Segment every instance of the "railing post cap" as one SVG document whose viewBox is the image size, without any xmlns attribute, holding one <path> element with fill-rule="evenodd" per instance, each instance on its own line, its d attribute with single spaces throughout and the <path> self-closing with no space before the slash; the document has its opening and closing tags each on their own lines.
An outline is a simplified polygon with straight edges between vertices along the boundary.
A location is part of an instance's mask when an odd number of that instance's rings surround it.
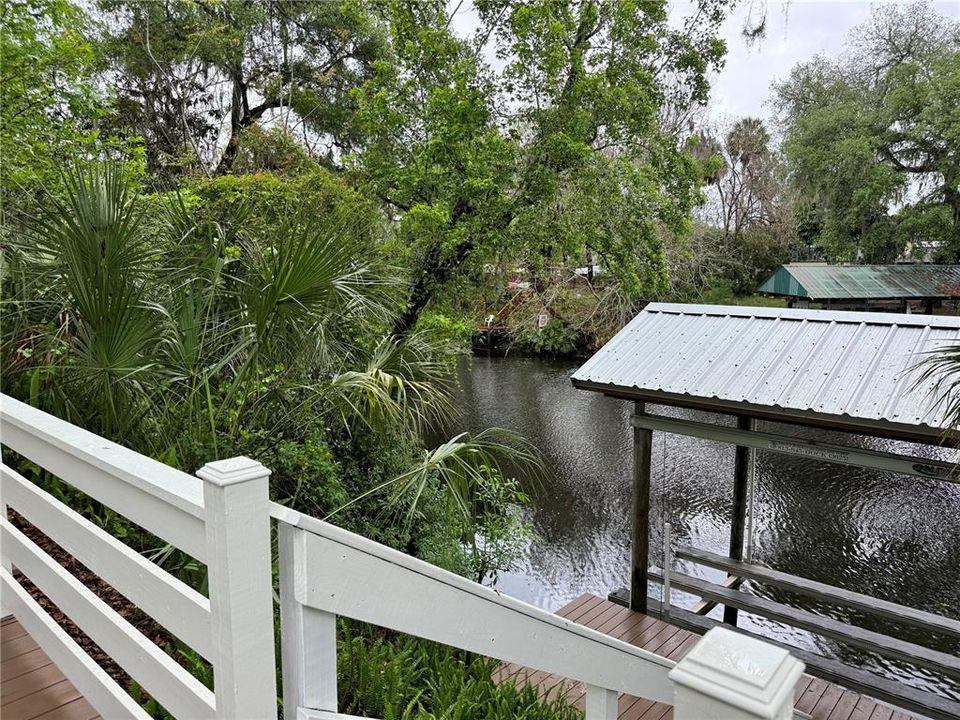
<svg viewBox="0 0 960 720">
<path fill-rule="evenodd" d="M 256 460 L 243 456 L 236 457 L 207 463 L 197 471 L 197 477 L 221 487 L 256 479 L 268 477 L 271 471 Z"/>
<path fill-rule="evenodd" d="M 756 718 L 776 718 L 786 701 L 792 705 L 794 688 L 804 669 L 804 664 L 792 656 L 787 650 L 755 638 L 720 627 L 715 627 L 708 631 L 692 650 L 670 671 L 669 676 L 676 684 L 734 707 Z"/>
</svg>

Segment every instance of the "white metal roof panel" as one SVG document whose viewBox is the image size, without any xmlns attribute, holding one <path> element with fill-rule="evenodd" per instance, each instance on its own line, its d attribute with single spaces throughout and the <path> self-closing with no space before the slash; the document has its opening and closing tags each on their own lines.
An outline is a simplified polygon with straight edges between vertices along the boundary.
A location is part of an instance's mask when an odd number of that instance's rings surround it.
<svg viewBox="0 0 960 720">
<path fill-rule="evenodd" d="M 572 376 L 575 386 L 648 399 L 690 400 L 692 406 L 698 399 L 765 409 L 781 415 L 843 419 L 845 426 L 863 420 L 864 431 L 879 424 L 940 434 L 947 421 L 934 379 L 918 384 L 922 369 L 917 366 L 935 350 L 960 342 L 960 317 L 750 307 L 651 303 Z"/>
</svg>

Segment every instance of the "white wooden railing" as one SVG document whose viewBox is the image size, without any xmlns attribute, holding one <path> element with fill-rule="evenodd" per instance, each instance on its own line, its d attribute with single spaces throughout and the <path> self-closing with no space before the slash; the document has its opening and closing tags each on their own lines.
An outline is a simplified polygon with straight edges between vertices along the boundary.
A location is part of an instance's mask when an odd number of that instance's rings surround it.
<svg viewBox="0 0 960 720">
<path fill-rule="evenodd" d="M 668 703 L 673 702 L 673 688 L 668 676 L 674 662 L 542 610 L 414 558 L 313 518 L 274 504 L 274 516 L 280 521 L 281 621 L 285 636 L 294 640 L 283 647 L 284 707 L 299 707 L 305 717 L 314 717 L 309 711 L 337 711 L 335 626 L 337 614 L 508 662 L 586 683 L 588 717 L 615 718 L 606 708 L 616 708 L 617 694 L 622 692 Z"/>
<path fill-rule="evenodd" d="M 209 597 L 201 595 L 3 464 L 0 479 L 0 500 L 5 508 L 0 518 L 2 601 L 5 611 L 12 612 L 97 711 L 107 718 L 150 716 L 61 629 L 14 577 L 13 568 L 22 573 L 164 708 L 177 718 L 276 717 L 276 701 L 269 517 L 267 513 L 269 470 L 245 458 L 209 463 L 194 477 L 145 457 L 4 395 L 0 404 L 0 443 L 208 566 Z M 210 690 L 10 523 L 5 507 L 9 506 L 213 665 L 214 691 Z"/>
<path fill-rule="evenodd" d="M 679 664 L 670 661 L 268 500 L 268 470 L 249 458 L 210 462 L 193 477 L 147 458 L 3 395 L 0 401 L 0 443 L 207 565 L 209 597 L 196 592 L 4 465 L 0 477 L 2 546 L 0 550 L 0 604 L 13 613 L 102 716 L 146 718 L 146 713 L 52 619 L 17 580 L 14 570 L 27 577 L 173 716 L 187 718 L 277 718 L 270 553 L 270 517 L 277 519 L 280 554 L 281 649 L 285 719 L 317 720 L 346 717 L 337 714 L 336 617 L 344 616 L 585 683 L 587 720 L 616 720 L 619 694 L 625 693 L 675 705 L 674 718 L 790 718 L 793 688 L 804 666 L 782 649 L 720 629 L 711 630 Z M 8 505 L 213 665 L 213 693 L 83 585 L 8 520 Z"/>
</svg>

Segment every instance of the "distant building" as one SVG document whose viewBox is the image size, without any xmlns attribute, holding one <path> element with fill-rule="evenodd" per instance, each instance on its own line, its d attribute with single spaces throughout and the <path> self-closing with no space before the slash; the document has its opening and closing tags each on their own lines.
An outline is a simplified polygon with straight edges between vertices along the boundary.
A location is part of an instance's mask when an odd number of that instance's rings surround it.
<svg viewBox="0 0 960 720">
<path fill-rule="evenodd" d="M 790 298 L 790 307 L 807 307 L 812 303 L 819 303 L 826 308 L 853 310 L 877 310 L 930 313 L 942 306 L 943 301 L 960 299 L 960 265 L 903 264 L 893 265 L 831 265 L 824 263 L 790 263 L 781 267 L 757 289 L 762 293 Z"/>
</svg>

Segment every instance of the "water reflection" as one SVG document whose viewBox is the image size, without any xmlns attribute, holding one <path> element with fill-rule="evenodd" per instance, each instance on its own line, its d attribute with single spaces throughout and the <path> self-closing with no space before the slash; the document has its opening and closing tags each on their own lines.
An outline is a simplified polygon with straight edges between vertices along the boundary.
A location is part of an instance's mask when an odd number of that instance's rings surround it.
<svg viewBox="0 0 960 720">
<path fill-rule="evenodd" d="M 461 362 L 460 418 L 451 431 L 499 426 L 520 432 L 543 451 L 549 463 L 550 481 L 535 497 L 531 514 L 538 537 L 531 543 L 522 570 L 501 575 L 499 590 L 552 611 L 587 590 L 602 595 L 627 583 L 630 533 L 632 437 L 628 423 L 631 404 L 573 389 L 568 378 L 576 364 L 526 359 L 471 358 Z M 773 568 L 952 617 L 960 617 L 960 485 L 823 463 L 809 458 L 758 452 L 753 557 Z M 716 442 L 655 432 L 653 449 L 651 563 L 660 565 L 661 527 L 667 519 L 673 524 L 675 542 L 724 553 L 728 548 L 733 469 L 733 447 Z M 960 700 L 960 686 L 926 672 L 873 657 L 758 618 L 745 616 L 741 622 L 797 645 L 852 660 L 918 687 L 934 688 Z M 903 451 L 929 458 L 960 459 L 955 451 L 824 431 L 805 430 L 764 422 L 759 429 L 891 452 Z M 656 413 L 716 423 L 717 416 L 657 406 Z M 718 580 L 720 573 L 690 566 L 684 570 Z M 960 647 L 945 641 L 938 649 L 957 654 Z M 830 611 L 838 618 L 852 620 L 856 615 Z M 800 601 L 782 594 L 771 597 Z"/>
</svg>

